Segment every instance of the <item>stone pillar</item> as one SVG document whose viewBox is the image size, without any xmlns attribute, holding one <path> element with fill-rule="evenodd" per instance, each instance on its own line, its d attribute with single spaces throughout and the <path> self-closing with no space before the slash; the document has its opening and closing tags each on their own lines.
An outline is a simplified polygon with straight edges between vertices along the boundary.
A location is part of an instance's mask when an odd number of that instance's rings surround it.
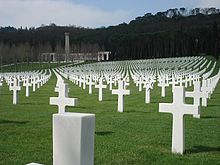
<svg viewBox="0 0 220 165">
<path fill-rule="evenodd" d="M 70 51 L 69 40 L 69 33 L 66 32 L 65 35 L 65 61 L 68 62 L 69 55 Z"/>
<path fill-rule="evenodd" d="M 108 62 L 109 58 L 109 51 L 106 55 L 106 59 Z"/>
<path fill-rule="evenodd" d="M 95 115 L 93 114 L 71 113 L 64 113 L 62 114 L 54 114 L 53 117 L 53 165 L 93 165 L 94 163 L 94 144 L 95 122 Z"/>
<path fill-rule="evenodd" d="M 100 54 L 102 55 L 102 61 L 106 60 L 104 58 L 104 53 Z"/>
</svg>

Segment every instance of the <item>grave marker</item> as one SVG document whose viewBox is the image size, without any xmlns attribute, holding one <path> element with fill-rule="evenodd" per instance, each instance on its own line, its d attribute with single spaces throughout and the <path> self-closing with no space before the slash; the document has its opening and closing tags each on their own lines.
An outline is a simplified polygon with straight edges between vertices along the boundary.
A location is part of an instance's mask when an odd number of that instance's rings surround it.
<svg viewBox="0 0 220 165">
<path fill-rule="evenodd" d="M 170 113 L 172 113 L 173 117 L 172 137 L 172 152 L 175 153 L 179 154 L 183 154 L 185 147 L 184 120 L 184 116 L 185 114 L 194 115 L 198 114 L 200 109 L 198 105 L 195 105 L 185 104 L 185 91 L 184 87 L 175 86 L 174 88 L 173 95 L 173 103 L 160 103 L 159 106 L 159 112 Z"/>
<path fill-rule="evenodd" d="M 116 90 L 112 90 L 112 94 L 117 94 L 118 96 L 118 112 L 123 112 L 124 110 L 124 95 L 130 95 L 130 90 L 128 90 L 124 89 L 124 81 L 118 81 L 118 89 Z"/>
<path fill-rule="evenodd" d="M 76 106 L 77 104 L 77 100 L 79 99 L 75 98 L 68 98 L 68 84 L 64 83 L 62 84 L 60 84 L 59 89 L 59 93 L 58 95 L 60 96 L 56 97 L 50 97 L 50 105 L 57 105 L 58 107 L 58 112 L 60 113 L 64 113 L 65 111 L 66 106 Z"/>
<path fill-rule="evenodd" d="M 108 86 L 104 85 L 103 84 L 102 78 L 99 79 L 99 84 L 94 86 L 96 87 L 94 88 L 98 88 L 99 90 L 99 101 L 102 101 L 103 99 L 103 89 L 107 87 Z"/>
<path fill-rule="evenodd" d="M 186 92 L 186 96 L 184 97 L 192 97 L 193 99 L 194 105 L 196 105 L 200 106 L 200 99 L 203 98 L 208 98 L 208 94 L 205 92 L 201 92 L 200 82 L 198 81 L 199 82 L 194 82 L 194 91 L 192 92 Z M 200 118 L 200 113 L 196 115 L 193 116 L 196 118 Z"/>
<path fill-rule="evenodd" d="M 13 85 L 14 86 L 10 86 L 10 89 L 8 90 L 13 91 L 13 104 L 17 104 L 18 100 L 18 96 L 17 91 L 20 91 L 21 89 L 21 87 L 20 87 L 16 78 L 14 78 Z"/>
</svg>

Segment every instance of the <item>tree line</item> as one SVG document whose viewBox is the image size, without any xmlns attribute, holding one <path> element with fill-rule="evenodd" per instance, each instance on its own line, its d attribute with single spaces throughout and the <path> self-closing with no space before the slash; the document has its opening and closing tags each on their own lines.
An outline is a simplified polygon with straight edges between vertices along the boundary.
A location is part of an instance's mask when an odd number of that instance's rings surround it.
<svg viewBox="0 0 220 165">
<path fill-rule="evenodd" d="M 53 52 L 60 53 L 64 52 L 64 32 L 70 32 L 70 42 L 71 52 L 77 53 L 92 52 L 104 50 L 112 51 L 111 60 L 140 59 L 154 58 L 171 57 L 191 56 L 200 55 L 212 55 L 218 58 L 220 50 L 220 18 L 219 9 L 194 9 L 192 15 L 180 14 L 174 14 L 177 13 L 187 13 L 183 8 L 179 10 L 171 9 L 165 12 L 159 12 L 155 15 L 148 13 L 141 17 L 138 17 L 134 20 L 128 23 L 123 23 L 116 26 L 103 27 L 94 29 L 71 26 L 66 27 L 53 24 L 46 26 L 44 25 L 38 28 L 26 28 L 0 27 L 0 54 L 1 64 L 7 64 L 11 63 L 39 61 L 39 54 L 45 52 Z"/>
</svg>

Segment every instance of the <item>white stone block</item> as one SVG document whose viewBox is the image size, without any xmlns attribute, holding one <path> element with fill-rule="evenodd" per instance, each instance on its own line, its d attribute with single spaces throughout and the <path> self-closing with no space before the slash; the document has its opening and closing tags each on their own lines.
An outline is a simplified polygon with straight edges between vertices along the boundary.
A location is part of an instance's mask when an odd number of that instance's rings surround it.
<svg viewBox="0 0 220 165">
<path fill-rule="evenodd" d="M 93 114 L 70 113 L 64 113 L 62 114 L 54 114 L 53 117 L 53 165 L 93 165 L 94 163 L 94 143 L 95 121 L 95 115 Z"/>
</svg>

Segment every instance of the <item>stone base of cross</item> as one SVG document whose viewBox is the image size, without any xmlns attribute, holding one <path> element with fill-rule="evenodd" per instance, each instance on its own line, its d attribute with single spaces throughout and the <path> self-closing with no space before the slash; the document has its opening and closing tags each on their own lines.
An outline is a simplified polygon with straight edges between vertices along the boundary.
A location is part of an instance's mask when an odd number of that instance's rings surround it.
<svg viewBox="0 0 220 165">
<path fill-rule="evenodd" d="M 53 117 L 53 165 L 74 165 L 72 164 L 81 165 L 93 165 L 94 163 L 94 145 L 95 123 L 95 115 L 93 114 L 74 113 L 70 113 L 66 112 L 68 113 L 58 114 L 54 114 Z"/>
</svg>

